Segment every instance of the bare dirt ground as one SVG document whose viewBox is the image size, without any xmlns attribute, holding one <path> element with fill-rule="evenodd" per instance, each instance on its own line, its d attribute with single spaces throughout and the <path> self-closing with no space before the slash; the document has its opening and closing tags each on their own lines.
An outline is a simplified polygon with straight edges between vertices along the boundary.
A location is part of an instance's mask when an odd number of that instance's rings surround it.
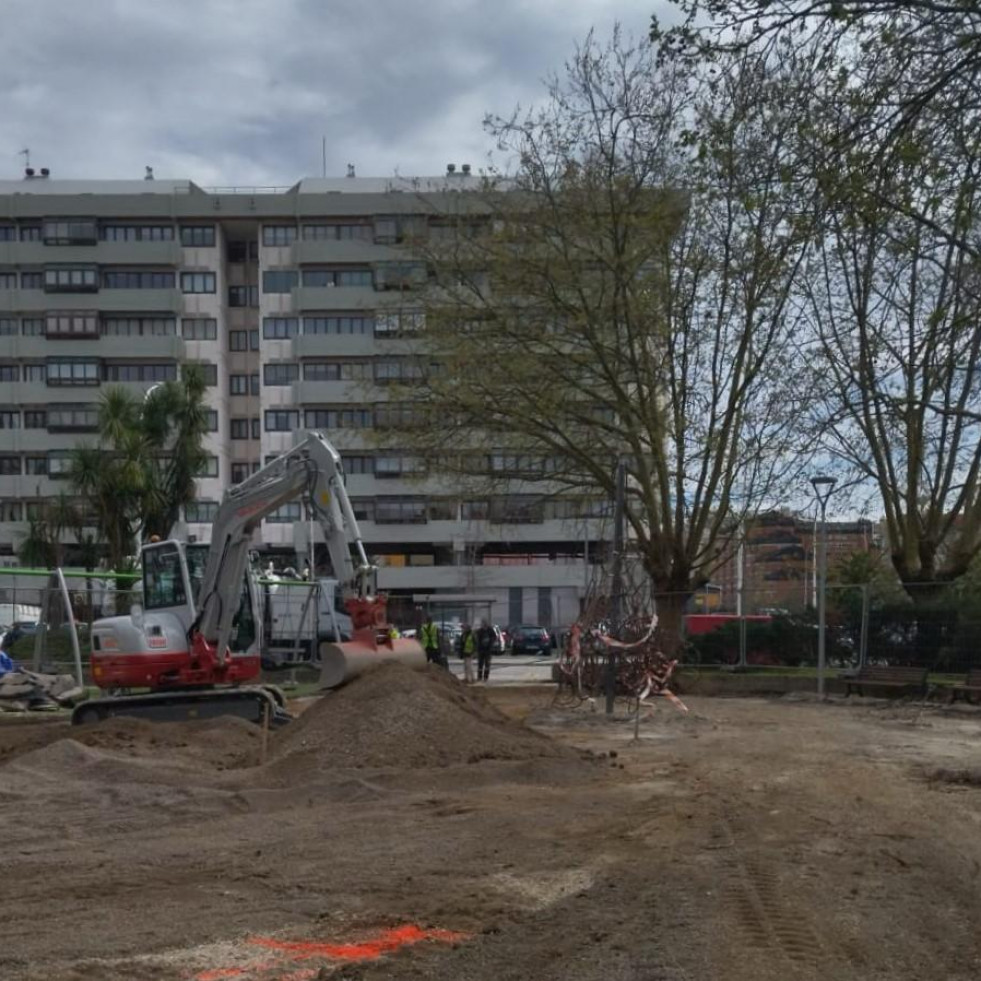
<svg viewBox="0 0 981 981">
<path fill-rule="evenodd" d="M 327 697 L 301 723 L 274 735 L 267 764 L 259 768 L 257 731 L 230 722 L 160 727 L 118 721 L 79 732 L 60 725 L 0 725 L 0 978 L 11 981 L 314 981 L 327 978 L 579 981 L 975 980 L 981 971 L 981 711 L 864 702 L 820 705 L 799 699 L 689 699 L 690 716 L 659 702 L 633 742 L 633 724 L 555 705 L 546 689 L 490 689 L 475 699 L 442 678 L 391 676 Z"/>
</svg>

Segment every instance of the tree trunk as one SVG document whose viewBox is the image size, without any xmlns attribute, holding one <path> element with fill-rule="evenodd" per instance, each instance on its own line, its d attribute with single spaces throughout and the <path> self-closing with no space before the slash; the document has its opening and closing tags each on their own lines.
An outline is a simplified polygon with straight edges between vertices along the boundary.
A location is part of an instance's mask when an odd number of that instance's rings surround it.
<svg viewBox="0 0 981 981">
<path fill-rule="evenodd" d="M 655 595 L 656 609 L 658 620 L 656 639 L 661 652 L 670 658 L 677 657 L 683 645 L 684 613 L 692 592 L 667 591 L 663 592 L 657 591 Z"/>
</svg>

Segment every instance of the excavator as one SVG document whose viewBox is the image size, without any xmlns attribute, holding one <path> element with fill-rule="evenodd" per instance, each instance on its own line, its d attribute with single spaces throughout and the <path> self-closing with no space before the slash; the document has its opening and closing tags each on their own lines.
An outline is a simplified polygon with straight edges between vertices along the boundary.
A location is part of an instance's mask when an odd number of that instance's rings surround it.
<svg viewBox="0 0 981 981">
<path fill-rule="evenodd" d="M 345 486 L 340 455 L 323 433 L 309 432 L 302 442 L 226 492 L 213 523 L 210 547 L 173 539 L 148 543 L 141 548 L 142 604 L 134 604 L 130 614 L 99 619 L 92 625 L 92 680 L 106 695 L 80 703 L 73 712 L 72 724 L 85 724 L 117 715 L 165 721 L 232 715 L 275 725 L 288 721 L 281 692 L 273 686 L 252 683 L 260 674 L 262 643 L 261 592 L 250 559 L 251 536 L 261 520 L 285 504 L 305 495 L 322 527 L 335 576 L 341 582 L 352 627 L 350 641 L 321 644 L 322 687 L 332 687 L 371 664 L 388 658 L 424 665 L 425 653 L 415 640 L 393 637 L 387 618 L 386 597 L 374 590 L 375 570 L 369 561 Z"/>
</svg>

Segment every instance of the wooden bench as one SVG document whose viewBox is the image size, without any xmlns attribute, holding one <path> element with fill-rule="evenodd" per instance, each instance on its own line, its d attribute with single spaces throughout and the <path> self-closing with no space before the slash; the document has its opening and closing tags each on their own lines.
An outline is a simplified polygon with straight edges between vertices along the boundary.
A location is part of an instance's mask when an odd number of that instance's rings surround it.
<svg viewBox="0 0 981 981">
<path fill-rule="evenodd" d="M 904 693 L 926 695 L 928 668 L 900 666 L 865 666 L 857 674 L 850 676 L 841 676 L 846 686 L 846 696 L 850 695 L 855 688 L 860 696 L 865 696 L 866 689 L 881 689 L 885 691 L 898 691 Z"/>
<path fill-rule="evenodd" d="M 974 668 L 969 670 L 965 679 L 963 682 L 951 686 L 949 693 L 949 702 L 952 703 L 956 701 L 959 696 L 963 695 L 966 701 L 973 703 L 975 695 L 981 694 L 981 668 Z"/>
</svg>

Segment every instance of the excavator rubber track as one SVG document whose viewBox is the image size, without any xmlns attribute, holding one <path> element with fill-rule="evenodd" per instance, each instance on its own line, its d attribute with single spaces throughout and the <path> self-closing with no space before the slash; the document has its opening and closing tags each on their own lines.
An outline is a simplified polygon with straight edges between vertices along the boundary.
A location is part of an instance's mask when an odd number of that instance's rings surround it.
<svg viewBox="0 0 981 981">
<path fill-rule="evenodd" d="M 281 691 L 274 686 L 242 686 L 244 687 L 164 691 L 142 694 L 113 696 L 88 700 L 75 707 L 71 719 L 72 725 L 90 724 L 117 717 L 136 718 L 154 722 L 188 721 L 235 716 L 262 726 L 267 715 L 269 727 L 281 727 L 293 719 L 285 709 L 285 699 Z"/>
</svg>

